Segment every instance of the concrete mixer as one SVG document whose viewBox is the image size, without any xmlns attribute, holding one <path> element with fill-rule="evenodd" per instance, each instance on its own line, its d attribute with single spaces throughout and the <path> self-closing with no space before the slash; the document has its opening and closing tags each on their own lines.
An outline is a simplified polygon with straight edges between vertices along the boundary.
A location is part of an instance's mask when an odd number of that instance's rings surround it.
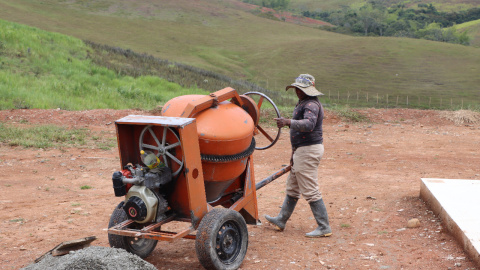
<svg viewBox="0 0 480 270">
<path fill-rule="evenodd" d="M 202 266 L 208 269 L 235 269 L 239 268 L 247 252 L 248 242 L 247 224 L 259 224 L 256 194 L 256 190 L 264 186 L 289 171 L 291 167 L 286 167 L 276 172 L 259 183 L 255 182 L 252 152 L 267 149 L 276 143 L 280 135 L 280 128 L 273 137 L 259 125 L 260 112 L 264 101 L 269 102 L 279 118 L 279 112 L 273 101 L 262 93 L 252 92 L 240 96 L 233 88 L 226 88 L 209 95 L 189 95 L 176 97 L 165 104 L 160 116 L 131 115 L 115 121 L 121 166 L 121 170 L 114 173 L 112 178 L 115 197 L 126 197 L 114 210 L 110 218 L 108 234 L 109 243 L 113 247 L 122 248 L 143 258 L 147 257 L 154 249 L 158 241 L 174 241 L 181 238 L 194 239 L 197 256 Z M 187 226 L 176 231 L 164 231 L 161 226 L 173 221 L 183 221 Z M 254 139 L 255 135 L 265 136 L 268 145 L 259 146 Z"/>
</svg>

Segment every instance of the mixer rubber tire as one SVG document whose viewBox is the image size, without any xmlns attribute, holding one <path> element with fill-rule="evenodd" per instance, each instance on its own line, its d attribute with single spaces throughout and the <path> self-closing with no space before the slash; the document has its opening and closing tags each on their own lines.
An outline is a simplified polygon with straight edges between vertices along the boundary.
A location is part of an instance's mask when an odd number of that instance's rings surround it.
<svg viewBox="0 0 480 270">
<path fill-rule="evenodd" d="M 112 234 L 108 234 L 108 240 L 111 247 L 124 249 L 129 252 L 137 255 L 142 258 L 146 258 L 155 248 L 157 244 L 157 240 L 124 236 Z M 121 202 L 115 209 L 112 214 L 109 221 L 108 228 L 110 228 L 128 219 L 127 215 L 123 209 L 124 202 Z"/>
<path fill-rule="evenodd" d="M 229 209 L 220 209 L 212 210 L 205 215 L 200 224 L 197 231 L 195 244 L 197 256 L 203 267 L 207 269 L 238 269 L 242 263 L 247 251 L 248 245 L 248 232 L 246 223 L 243 217 L 236 211 Z"/>
</svg>

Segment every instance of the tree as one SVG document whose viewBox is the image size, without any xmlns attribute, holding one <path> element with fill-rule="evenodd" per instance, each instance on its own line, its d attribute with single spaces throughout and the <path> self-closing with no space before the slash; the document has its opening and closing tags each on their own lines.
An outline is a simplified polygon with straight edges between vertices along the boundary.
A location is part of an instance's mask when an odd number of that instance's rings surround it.
<svg viewBox="0 0 480 270">
<path fill-rule="evenodd" d="M 378 9 L 374 9 L 371 14 L 373 23 L 373 27 L 374 27 L 379 31 L 379 35 L 382 36 L 383 36 L 383 32 L 384 30 L 387 26 L 387 21 L 388 13 L 386 10 Z"/>
<path fill-rule="evenodd" d="M 335 12 L 335 13 L 330 14 L 330 22 L 335 25 L 343 25 L 345 21 L 345 17 L 343 13 L 339 12 Z"/>
<path fill-rule="evenodd" d="M 373 16 L 374 10 L 371 4 L 367 4 L 359 9 L 358 13 L 357 11 L 358 18 L 362 24 L 365 36 L 367 36 L 369 28 L 375 23 L 373 19 Z"/>
<path fill-rule="evenodd" d="M 443 32 L 439 24 L 437 23 L 430 23 L 426 28 L 416 31 L 416 37 L 418 38 L 436 41 L 443 41 Z"/>
<path fill-rule="evenodd" d="M 470 36 L 468 36 L 468 31 L 463 31 L 465 32 L 460 33 L 458 37 L 458 43 L 464 45 L 468 45 L 466 46 L 470 45 Z"/>
</svg>

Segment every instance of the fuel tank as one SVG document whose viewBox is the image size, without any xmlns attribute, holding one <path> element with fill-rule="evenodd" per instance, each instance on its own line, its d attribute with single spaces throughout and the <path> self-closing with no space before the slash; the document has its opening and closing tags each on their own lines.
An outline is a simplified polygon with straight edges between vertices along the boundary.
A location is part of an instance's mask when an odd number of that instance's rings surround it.
<svg viewBox="0 0 480 270">
<path fill-rule="evenodd" d="M 245 171 L 248 156 L 253 152 L 255 145 L 253 138 L 254 130 L 254 122 L 251 116 L 243 109 L 237 105 L 228 101 L 223 101 L 214 106 L 199 112 L 190 117 L 196 118 L 198 136 L 201 155 L 207 201 L 213 202 L 220 198 L 225 190 L 229 185 Z M 204 95 L 186 95 L 173 98 L 164 105 L 161 116 L 177 117 L 181 117 L 188 104 L 196 101 L 204 97 Z"/>
</svg>

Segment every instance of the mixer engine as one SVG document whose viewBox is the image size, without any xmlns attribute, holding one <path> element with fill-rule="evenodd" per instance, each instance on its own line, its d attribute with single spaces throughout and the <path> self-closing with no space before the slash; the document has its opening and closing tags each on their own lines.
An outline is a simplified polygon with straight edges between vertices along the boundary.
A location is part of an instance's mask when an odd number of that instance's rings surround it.
<svg viewBox="0 0 480 270">
<path fill-rule="evenodd" d="M 165 197 L 165 192 L 162 192 L 162 188 L 172 181 L 172 175 L 171 170 L 167 167 L 150 169 L 147 167 L 127 165 L 124 170 L 115 172 L 112 177 L 115 194 L 118 197 L 126 195 L 125 201 L 123 208 L 128 218 L 136 221 L 137 223 L 158 222 L 165 218 L 165 213 L 168 209 L 168 203 Z"/>
</svg>

